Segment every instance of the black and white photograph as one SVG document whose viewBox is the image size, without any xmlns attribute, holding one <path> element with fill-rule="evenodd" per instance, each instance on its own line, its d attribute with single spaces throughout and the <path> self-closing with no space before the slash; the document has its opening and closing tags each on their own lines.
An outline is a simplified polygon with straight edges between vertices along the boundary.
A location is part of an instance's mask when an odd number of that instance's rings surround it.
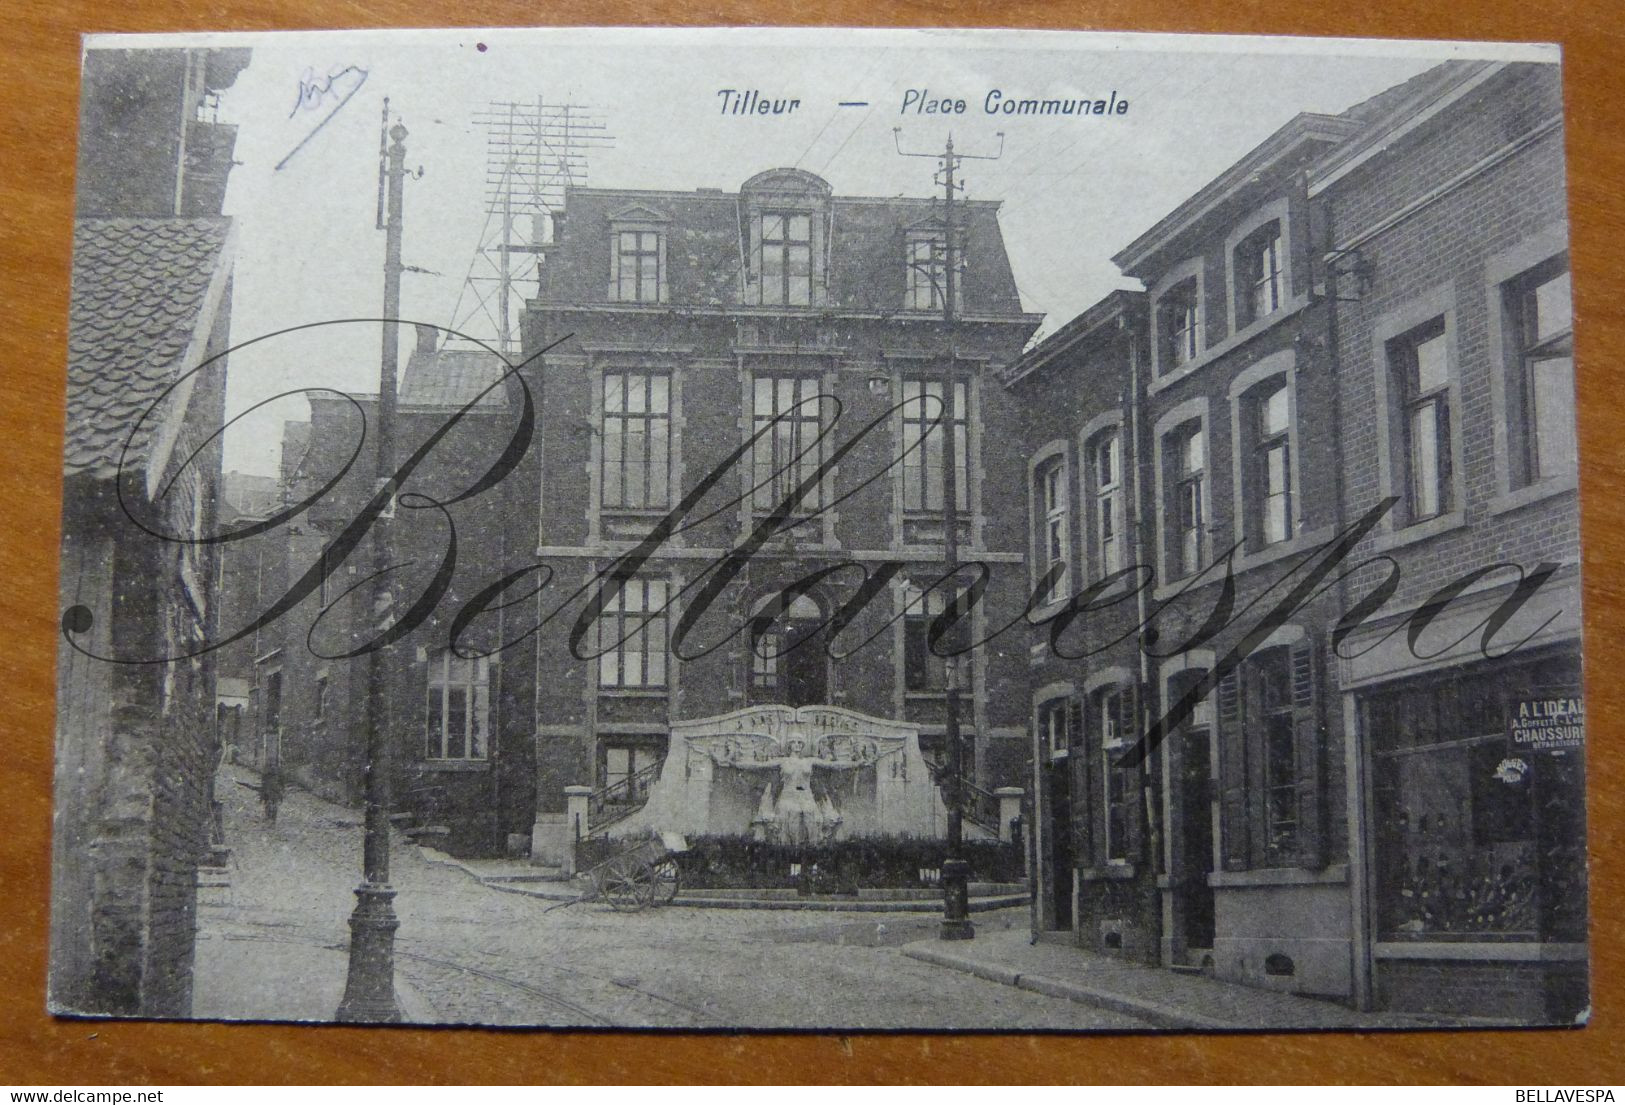
<svg viewBox="0 0 1625 1105">
<path fill-rule="evenodd" d="M 93 35 L 84 38 L 68 329 L 48 1010 L 69 1017 L 676 1030 L 1199 1032 L 1585 1025 L 1590 1015 L 1577 434 L 1561 51 L 1535 44 L 1018 31 L 763 29 L 473 30 Z"/>
</svg>

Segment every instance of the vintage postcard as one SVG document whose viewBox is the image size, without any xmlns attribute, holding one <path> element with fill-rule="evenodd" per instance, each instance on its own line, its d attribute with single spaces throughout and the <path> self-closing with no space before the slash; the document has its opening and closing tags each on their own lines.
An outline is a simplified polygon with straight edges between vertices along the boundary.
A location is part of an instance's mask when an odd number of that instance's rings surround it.
<svg viewBox="0 0 1625 1105">
<path fill-rule="evenodd" d="M 1560 52 L 1553 46 L 1025 32 L 721 29 L 443 31 L 91 37 L 84 44 L 67 392 L 49 1008 L 60 1015 L 694 1029 L 1197 1030 L 1584 1024 L 1589 1014 L 1585 778 L 1573 335 Z"/>
</svg>

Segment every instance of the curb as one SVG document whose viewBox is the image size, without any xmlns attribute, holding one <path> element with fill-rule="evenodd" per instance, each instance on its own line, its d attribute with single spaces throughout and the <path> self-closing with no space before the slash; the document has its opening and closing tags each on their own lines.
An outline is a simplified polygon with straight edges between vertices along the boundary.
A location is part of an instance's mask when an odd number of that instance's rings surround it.
<svg viewBox="0 0 1625 1105">
<path fill-rule="evenodd" d="M 942 951 L 928 943 L 903 945 L 901 954 L 919 961 L 963 972 L 991 981 L 1051 997 L 1062 998 L 1140 1019 L 1161 1030 L 1231 1031 L 1256 1027 L 1190 1013 L 1149 1000 L 1038 975 L 1029 974 Z"/>
<path fill-rule="evenodd" d="M 847 901 L 794 899 L 706 898 L 680 895 L 669 906 L 679 908 L 703 908 L 707 909 L 868 913 L 910 913 L 923 914 L 940 912 L 941 903 L 937 901 Z M 492 890 L 555 902 L 573 902 L 581 898 L 581 893 L 570 890 L 542 890 L 531 884 L 510 884 L 481 880 L 482 884 Z M 972 900 L 969 905 L 970 912 L 979 913 L 1028 904 L 1028 897 L 1022 895 Z"/>
<path fill-rule="evenodd" d="M 790 898 L 713 898 L 698 895 L 679 895 L 670 905 L 677 907 L 723 909 L 789 910 L 872 913 L 934 913 L 941 909 L 940 899 L 887 900 L 857 899 L 848 901 Z M 455 868 L 492 890 L 557 902 L 575 901 L 582 896 L 570 881 L 537 878 L 520 881 L 507 877 L 488 877 L 450 856 L 422 845 L 417 845 L 420 854 L 428 863 Z M 1030 897 L 1024 893 L 972 899 L 969 904 L 971 914 L 1027 905 Z M 541 889 L 539 883 L 559 886 L 559 890 Z"/>
</svg>

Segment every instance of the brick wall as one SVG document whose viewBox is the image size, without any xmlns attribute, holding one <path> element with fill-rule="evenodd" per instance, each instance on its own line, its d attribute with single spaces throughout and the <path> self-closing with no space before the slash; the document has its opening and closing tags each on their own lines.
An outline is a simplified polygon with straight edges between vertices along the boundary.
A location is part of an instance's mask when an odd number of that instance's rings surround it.
<svg viewBox="0 0 1625 1105">
<path fill-rule="evenodd" d="M 1442 288 L 1452 294 L 1463 409 L 1452 413 L 1462 438 L 1465 527 L 1395 551 L 1403 582 L 1389 609 L 1413 605 L 1470 570 L 1507 560 L 1530 566 L 1542 559 L 1572 562 L 1578 557 L 1578 505 L 1573 494 L 1493 517 L 1487 508 L 1498 495 L 1490 374 L 1500 369 L 1500 351 L 1492 347 L 1490 311 L 1496 309 L 1485 281 L 1484 261 L 1565 218 L 1562 133 L 1550 131 L 1359 247 L 1376 277 L 1357 302 L 1339 304 L 1338 337 L 1348 511 L 1351 518 L 1374 506 L 1380 497 L 1378 454 L 1376 373 L 1386 371 L 1375 345 L 1375 329 L 1382 317 Z M 1514 66 L 1388 155 L 1339 183 L 1328 204 L 1337 239 L 1349 239 L 1409 203 L 1441 187 L 1465 169 L 1495 153 L 1560 111 L 1560 87 L 1555 67 Z M 1358 581 L 1367 587 L 1383 574 L 1368 570 Z M 1356 560 L 1374 551 L 1375 539 L 1362 545 Z"/>
</svg>

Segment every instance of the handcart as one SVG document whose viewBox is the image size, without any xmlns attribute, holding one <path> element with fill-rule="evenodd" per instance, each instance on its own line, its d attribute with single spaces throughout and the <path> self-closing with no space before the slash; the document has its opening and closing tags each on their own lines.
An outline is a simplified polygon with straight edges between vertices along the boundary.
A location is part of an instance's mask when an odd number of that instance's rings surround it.
<svg viewBox="0 0 1625 1105">
<path fill-rule="evenodd" d="M 677 856 L 687 850 L 687 841 L 681 834 L 664 832 L 630 842 L 628 846 L 582 873 L 592 884 L 580 896 L 550 906 L 547 911 L 583 902 L 602 900 L 618 911 L 631 912 L 671 904 L 680 890 L 680 870 Z"/>
</svg>

